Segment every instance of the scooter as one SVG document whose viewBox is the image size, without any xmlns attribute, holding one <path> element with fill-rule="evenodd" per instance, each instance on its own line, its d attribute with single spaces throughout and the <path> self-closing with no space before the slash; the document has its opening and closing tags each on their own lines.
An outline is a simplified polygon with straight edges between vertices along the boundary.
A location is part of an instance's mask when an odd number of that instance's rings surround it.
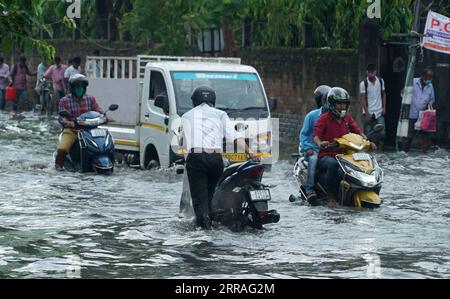
<svg viewBox="0 0 450 299">
<path fill-rule="evenodd" d="M 342 179 L 340 183 L 338 203 L 343 206 L 347 206 L 359 208 L 379 208 L 382 202 L 379 196 L 383 180 L 383 171 L 380 167 L 375 157 L 366 152 L 371 146 L 371 142 L 356 134 L 348 134 L 334 140 L 330 146 L 338 148 L 342 150 L 345 154 L 339 154 L 335 157 L 339 165 L 339 177 Z M 299 196 L 293 194 L 288 198 L 292 202 L 299 201 L 307 202 L 306 192 L 307 172 L 308 164 L 305 157 L 298 155 L 292 155 L 298 158 L 293 171 L 293 175 L 299 191 Z M 316 185 L 315 189 L 318 196 L 316 200 L 310 203 L 312 205 L 320 205 L 324 204 L 328 194 L 327 189 L 322 179 L 323 176 L 319 169 L 317 169 Z M 374 134 L 382 130 L 383 126 L 374 128 Z"/>
<path fill-rule="evenodd" d="M 234 164 L 226 168 L 219 181 L 212 199 L 211 210 L 212 220 L 219 222 L 229 227 L 234 231 L 241 231 L 247 226 L 258 229 L 262 229 L 264 224 L 278 223 L 280 219 L 279 213 L 275 210 L 269 210 L 268 203 L 271 199 L 270 185 L 265 185 L 261 183 L 264 171 L 264 164 L 250 160 L 246 162 Z"/>
<path fill-rule="evenodd" d="M 261 183 L 265 168 L 265 164 L 251 160 L 230 165 L 228 161 L 224 158 L 224 165 L 229 165 L 224 171 L 218 182 L 212 199 L 210 215 L 212 220 L 222 224 L 237 232 L 242 231 L 247 226 L 258 229 L 263 229 L 264 224 L 278 223 L 280 219 L 280 214 L 275 210 L 269 210 L 269 201 L 272 199 L 270 189 L 275 186 L 265 185 Z M 189 216 L 195 215 L 192 206 L 192 201 L 186 171 L 184 171 L 183 190 L 180 202 L 180 212 Z M 185 161 L 181 159 L 176 164 L 181 164 Z M 180 133 L 175 133 L 178 137 Z"/>
<path fill-rule="evenodd" d="M 35 110 L 42 114 L 47 114 L 48 117 L 49 115 L 52 93 L 51 94 L 50 83 L 45 78 L 41 78 L 40 80 L 39 78 L 40 84 L 40 88 L 36 90 L 38 90 L 39 99 L 39 103 L 35 105 Z"/>
<path fill-rule="evenodd" d="M 109 175 L 113 173 L 114 167 L 114 144 L 112 136 L 108 130 L 103 128 L 97 128 L 100 126 L 107 123 L 106 112 L 104 114 L 94 111 L 90 111 L 83 114 L 74 120 L 76 130 L 78 130 L 78 142 L 75 142 L 70 151 L 66 156 L 64 163 L 64 168 L 69 171 L 86 173 L 87 172 L 95 172 L 99 174 Z M 66 118 L 71 116 L 68 111 L 61 111 L 59 115 Z M 109 107 L 107 112 L 117 110 L 119 106 L 114 104 Z M 57 156 L 55 151 L 54 157 Z"/>
</svg>

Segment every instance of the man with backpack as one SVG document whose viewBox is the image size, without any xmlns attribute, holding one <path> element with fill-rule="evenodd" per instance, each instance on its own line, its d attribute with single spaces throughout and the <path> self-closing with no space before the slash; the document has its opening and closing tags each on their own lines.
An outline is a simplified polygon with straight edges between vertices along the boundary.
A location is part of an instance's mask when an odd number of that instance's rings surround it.
<svg viewBox="0 0 450 299">
<path fill-rule="evenodd" d="M 360 83 L 360 99 L 363 110 L 364 122 L 364 133 L 367 137 L 371 131 L 373 131 L 375 125 L 380 124 L 385 127 L 385 121 L 384 115 L 386 114 L 386 101 L 385 84 L 382 78 L 377 76 L 377 68 L 375 64 L 372 63 L 367 66 L 367 78 Z M 386 135 L 385 128 L 379 133 L 378 140 L 375 140 L 380 151 L 384 152 L 384 143 Z"/>
</svg>

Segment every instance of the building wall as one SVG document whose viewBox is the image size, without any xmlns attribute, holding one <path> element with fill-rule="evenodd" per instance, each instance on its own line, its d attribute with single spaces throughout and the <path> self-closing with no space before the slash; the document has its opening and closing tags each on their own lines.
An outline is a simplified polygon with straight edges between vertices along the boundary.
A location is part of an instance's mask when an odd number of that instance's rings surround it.
<svg viewBox="0 0 450 299">
<path fill-rule="evenodd" d="M 240 55 L 243 64 L 251 65 L 257 69 L 263 81 L 268 97 L 277 97 L 279 106 L 273 115 L 280 118 L 280 139 L 285 142 L 297 143 L 300 129 L 305 115 L 316 107 L 313 98 L 313 93 L 316 87 L 323 84 L 342 87 L 346 89 L 352 97 L 353 101 L 352 114 L 360 120 L 360 107 L 358 97 L 359 76 L 358 61 L 358 50 L 313 49 L 249 48 L 241 50 Z"/>
</svg>

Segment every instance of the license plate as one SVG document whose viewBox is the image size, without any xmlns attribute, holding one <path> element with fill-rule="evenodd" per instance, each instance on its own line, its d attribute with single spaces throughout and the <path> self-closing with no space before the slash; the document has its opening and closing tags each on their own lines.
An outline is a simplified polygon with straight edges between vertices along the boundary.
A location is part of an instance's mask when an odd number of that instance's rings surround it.
<svg viewBox="0 0 450 299">
<path fill-rule="evenodd" d="M 353 155 L 353 159 L 357 161 L 370 161 L 371 158 L 369 154 L 365 153 L 354 153 Z"/>
<path fill-rule="evenodd" d="M 89 132 L 91 133 L 92 137 L 96 138 L 97 137 L 105 137 L 106 135 L 106 130 L 102 129 L 93 129 Z"/>
<path fill-rule="evenodd" d="M 231 162 L 242 162 L 247 160 L 248 156 L 245 154 L 233 154 L 225 153 L 224 152 L 223 157 L 227 159 Z"/>
<path fill-rule="evenodd" d="M 250 191 L 250 196 L 252 201 L 256 201 L 271 200 L 270 190 L 266 189 L 261 189 L 263 190 L 254 190 Z"/>
</svg>

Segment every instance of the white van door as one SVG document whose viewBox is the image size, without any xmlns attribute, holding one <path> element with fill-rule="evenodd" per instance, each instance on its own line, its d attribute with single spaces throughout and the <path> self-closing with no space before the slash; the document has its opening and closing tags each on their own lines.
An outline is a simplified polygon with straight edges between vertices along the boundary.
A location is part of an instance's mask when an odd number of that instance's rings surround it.
<svg viewBox="0 0 450 299">
<path fill-rule="evenodd" d="M 169 118 L 169 92 L 167 86 L 167 80 L 164 76 L 164 72 L 154 69 L 150 69 L 150 83 L 148 92 L 144 92 L 141 113 L 141 146 L 141 164 L 146 168 L 154 167 L 156 163 L 163 167 L 169 167 L 169 149 L 170 145 Z"/>
</svg>

